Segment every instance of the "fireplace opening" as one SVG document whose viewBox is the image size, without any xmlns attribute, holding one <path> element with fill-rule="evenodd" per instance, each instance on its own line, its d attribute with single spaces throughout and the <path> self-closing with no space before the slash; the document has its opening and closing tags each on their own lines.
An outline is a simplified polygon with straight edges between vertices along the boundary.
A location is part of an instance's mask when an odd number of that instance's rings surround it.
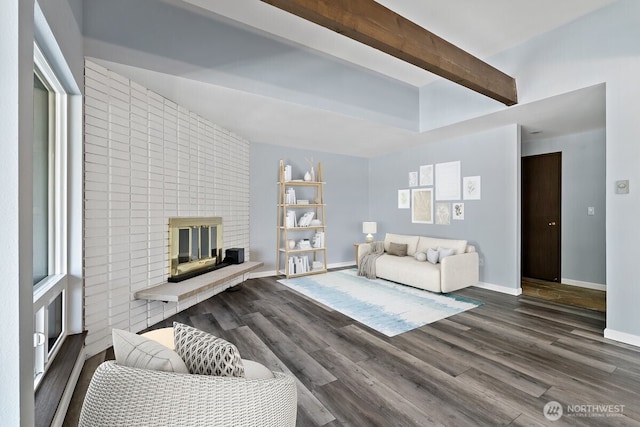
<svg viewBox="0 0 640 427">
<path fill-rule="evenodd" d="M 169 282 L 178 282 L 228 265 L 222 258 L 222 217 L 181 217 L 181 218 L 169 218 L 170 250 Z"/>
</svg>

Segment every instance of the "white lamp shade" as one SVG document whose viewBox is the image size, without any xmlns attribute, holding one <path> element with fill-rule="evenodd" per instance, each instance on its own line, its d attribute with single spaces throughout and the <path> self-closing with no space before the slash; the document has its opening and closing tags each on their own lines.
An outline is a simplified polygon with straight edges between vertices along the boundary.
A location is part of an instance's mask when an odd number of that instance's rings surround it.
<svg viewBox="0 0 640 427">
<path fill-rule="evenodd" d="M 375 222 L 363 222 L 362 228 L 362 232 L 366 234 L 375 234 L 377 231 L 377 223 Z"/>
</svg>

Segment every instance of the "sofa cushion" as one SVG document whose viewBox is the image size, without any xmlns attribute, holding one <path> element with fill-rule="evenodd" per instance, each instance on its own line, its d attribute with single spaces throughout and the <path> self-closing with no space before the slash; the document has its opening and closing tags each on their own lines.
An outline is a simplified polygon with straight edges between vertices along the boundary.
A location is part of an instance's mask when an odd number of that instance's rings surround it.
<svg viewBox="0 0 640 427">
<path fill-rule="evenodd" d="M 407 244 L 403 244 L 392 242 L 390 242 L 389 249 L 387 252 L 389 255 L 393 255 L 402 257 L 407 256 Z"/>
<path fill-rule="evenodd" d="M 398 257 L 385 254 L 376 260 L 376 275 L 381 278 L 434 292 L 441 292 L 440 279 L 440 264 L 435 265 L 427 262 L 418 262 L 412 257 Z"/>
<path fill-rule="evenodd" d="M 176 352 L 157 342 L 146 337 L 122 330 L 117 329 L 113 329 L 112 334 L 113 346 L 116 362 L 120 365 L 136 368 L 171 372 L 186 373 L 190 372 L 181 357 Z"/>
<path fill-rule="evenodd" d="M 387 233 L 384 240 L 384 248 L 387 253 L 391 243 L 407 244 L 407 251 L 406 255 L 413 257 L 417 251 L 417 247 L 419 238 L 418 236 L 406 235 Z"/>
<path fill-rule="evenodd" d="M 421 236 L 420 235 L 416 250 L 419 252 L 426 252 L 428 248 L 436 248 L 440 247 L 447 248 L 451 248 L 455 250 L 455 254 L 461 254 L 466 252 L 467 246 L 467 241 L 465 240 L 445 239 Z"/>
<path fill-rule="evenodd" d="M 240 355 L 236 347 L 232 344 L 223 339 L 198 329 L 175 321 L 173 324 L 176 352 L 181 356 L 188 368 L 190 373 L 194 374 L 239 377 L 245 377 L 244 369 Z"/>
</svg>

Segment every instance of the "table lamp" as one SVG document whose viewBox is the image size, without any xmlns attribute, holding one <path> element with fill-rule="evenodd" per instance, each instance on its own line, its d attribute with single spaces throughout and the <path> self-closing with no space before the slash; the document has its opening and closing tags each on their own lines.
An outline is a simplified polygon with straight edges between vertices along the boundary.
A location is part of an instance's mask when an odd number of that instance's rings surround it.
<svg viewBox="0 0 640 427">
<path fill-rule="evenodd" d="M 362 232 L 367 234 L 365 241 L 367 243 L 371 243 L 373 240 L 373 236 L 377 231 L 377 223 L 375 222 L 363 222 L 362 228 Z"/>
</svg>

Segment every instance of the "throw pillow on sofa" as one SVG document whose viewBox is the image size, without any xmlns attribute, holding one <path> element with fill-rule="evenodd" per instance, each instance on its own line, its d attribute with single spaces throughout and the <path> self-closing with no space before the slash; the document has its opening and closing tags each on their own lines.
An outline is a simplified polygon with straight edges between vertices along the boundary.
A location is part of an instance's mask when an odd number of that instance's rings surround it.
<svg viewBox="0 0 640 427">
<path fill-rule="evenodd" d="M 134 368 L 183 373 L 190 373 L 182 358 L 176 352 L 157 342 L 146 337 L 122 330 L 117 329 L 113 329 L 112 334 L 113 346 L 116 362 L 117 364 Z"/>
<path fill-rule="evenodd" d="M 422 262 L 426 261 L 427 259 L 427 254 L 424 252 L 416 252 L 415 257 L 416 260 Z"/>
<path fill-rule="evenodd" d="M 223 339 L 198 329 L 178 322 L 173 323 L 175 345 L 176 351 L 183 359 L 190 373 L 194 374 L 237 377 L 245 377 L 244 369 L 241 358 L 236 346 Z"/>
<path fill-rule="evenodd" d="M 430 263 L 434 264 L 438 263 L 439 259 L 439 253 L 437 249 L 429 248 L 428 248 L 426 253 L 427 259 Z"/>
<path fill-rule="evenodd" d="M 427 259 L 430 263 L 435 264 L 442 262 L 443 259 L 447 257 L 455 254 L 455 249 L 438 247 L 438 249 L 428 248 L 426 253 Z"/>
<path fill-rule="evenodd" d="M 438 247 L 437 251 L 438 251 L 439 258 L 439 262 L 442 262 L 443 259 L 447 257 L 455 254 L 455 249 Z"/>
<path fill-rule="evenodd" d="M 407 256 L 407 249 L 408 245 L 406 244 L 402 244 L 391 242 L 389 246 L 389 248 L 387 252 L 389 255 L 393 255 L 401 257 Z"/>
</svg>

